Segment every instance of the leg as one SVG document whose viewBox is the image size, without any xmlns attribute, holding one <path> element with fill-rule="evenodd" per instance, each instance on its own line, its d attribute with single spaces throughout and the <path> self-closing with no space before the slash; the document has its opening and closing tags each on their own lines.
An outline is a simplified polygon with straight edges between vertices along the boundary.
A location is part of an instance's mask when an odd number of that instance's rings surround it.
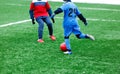
<svg viewBox="0 0 120 74">
<path fill-rule="evenodd" d="M 65 54 L 72 54 L 71 49 L 69 37 L 71 35 L 72 29 L 67 27 L 65 28 L 64 26 L 64 37 L 67 50 L 67 51 L 63 53 Z"/>
<path fill-rule="evenodd" d="M 49 32 L 50 37 L 52 34 L 53 36 L 53 31 L 52 22 L 51 22 L 49 17 L 45 17 L 44 20 L 44 21 L 47 25 Z"/>
<path fill-rule="evenodd" d="M 63 37 L 65 38 L 65 42 L 67 50 L 67 51 L 64 52 L 64 54 L 72 54 L 71 49 L 69 38 L 69 36 L 67 37 Z"/>
<path fill-rule="evenodd" d="M 96 40 L 95 39 L 92 35 L 86 34 L 77 34 L 76 37 L 80 39 L 83 38 L 87 38 L 92 40 Z"/>
<path fill-rule="evenodd" d="M 74 27 L 73 32 L 76 36 L 78 39 L 84 38 L 88 38 L 92 40 L 96 40 L 95 39 L 92 35 L 85 34 L 81 32 L 79 26 L 77 25 L 75 26 Z"/>
<path fill-rule="evenodd" d="M 68 51 L 71 51 L 70 41 L 69 40 L 69 35 L 67 38 L 66 36 L 64 37 L 65 41 L 66 47 Z"/>
<path fill-rule="evenodd" d="M 78 39 L 85 38 L 86 38 L 86 35 L 84 34 L 80 31 L 80 27 L 77 25 L 75 25 L 73 31 L 73 32 L 76 36 Z"/>
<path fill-rule="evenodd" d="M 85 34 L 81 33 L 80 34 L 76 34 L 76 37 L 79 39 L 83 38 L 87 38 L 87 36 Z"/>
<path fill-rule="evenodd" d="M 80 39 L 81 38 L 87 38 L 92 40 L 96 40 L 95 39 L 92 35 L 86 34 L 77 34 L 76 37 Z"/>
<path fill-rule="evenodd" d="M 38 38 L 41 39 L 42 39 L 43 35 L 44 22 L 43 21 L 39 16 L 37 19 L 36 17 L 36 20 L 38 24 Z"/>
<path fill-rule="evenodd" d="M 55 36 L 53 35 L 53 31 L 52 22 L 51 22 L 49 17 L 45 17 L 44 20 L 44 21 L 47 25 L 49 32 L 50 37 L 53 41 L 56 40 Z"/>
</svg>

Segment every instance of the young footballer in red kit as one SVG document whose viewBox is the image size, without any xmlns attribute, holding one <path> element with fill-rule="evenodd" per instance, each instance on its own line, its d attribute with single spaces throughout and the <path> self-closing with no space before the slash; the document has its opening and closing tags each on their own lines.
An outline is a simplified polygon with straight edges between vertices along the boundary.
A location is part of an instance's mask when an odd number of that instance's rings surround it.
<svg viewBox="0 0 120 74">
<path fill-rule="evenodd" d="M 52 11 L 50 6 L 47 0 L 32 0 L 32 1 L 30 5 L 30 10 L 29 11 L 30 17 L 32 20 L 32 24 L 35 24 L 35 19 L 38 24 L 38 40 L 37 41 L 41 43 L 43 43 L 44 42 L 43 37 L 44 22 L 45 23 L 46 23 L 48 28 L 49 34 L 49 38 L 50 36 L 51 40 L 54 40 L 52 41 L 56 40 L 55 36 L 53 34 L 53 30 L 52 23 L 49 16 L 53 15 L 52 14 Z M 53 23 L 54 23 L 54 19 L 52 18 Z"/>
</svg>

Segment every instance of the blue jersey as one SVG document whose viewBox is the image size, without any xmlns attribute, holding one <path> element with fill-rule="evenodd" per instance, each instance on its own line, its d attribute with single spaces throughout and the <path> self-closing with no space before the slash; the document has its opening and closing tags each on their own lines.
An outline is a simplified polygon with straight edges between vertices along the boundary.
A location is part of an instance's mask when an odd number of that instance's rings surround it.
<svg viewBox="0 0 120 74">
<path fill-rule="evenodd" d="M 69 23 L 73 22 L 72 23 L 76 23 L 77 25 L 77 21 L 76 16 L 82 13 L 80 12 L 75 4 L 71 2 L 67 2 L 63 4 L 60 8 L 63 10 L 64 14 L 64 18 L 63 25 L 66 26 L 64 25 L 68 26 L 66 25 L 72 25 Z M 72 24 L 74 25 L 76 24 Z"/>
<path fill-rule="evenodd" d="M 82 19 L 82 23 L 83 21 L 86 25 L 87 23 L 87 21 L 86 20 L 78 9 L 76 5 L 75 4 L 70 1 L 72 0 L 67 1 L 69 0 L 64 0 L 65 2 L 61 7 L 54 11 L 54 15 L 51 17 L 53 17 L 57 14 L 62 13 L 60 12 L 64 12 L 64 18 L 63 23 L 64 35 L 66 47 L 68 51 L 72 51 L 71 50 L 70 44 L 69 37 L 72 33 L 76 35 L 77 38 L 86 38 L 86 35 L 80 31 L 80 28 L 76 17 L 78 17 L 81 21 Z"/>
</svg>

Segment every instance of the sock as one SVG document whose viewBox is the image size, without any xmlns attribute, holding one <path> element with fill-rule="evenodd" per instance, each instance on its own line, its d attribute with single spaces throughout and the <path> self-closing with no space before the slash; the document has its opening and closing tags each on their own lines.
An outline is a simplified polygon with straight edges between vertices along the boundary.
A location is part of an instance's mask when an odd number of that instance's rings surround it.
<svg viewBox="0 0 120 74">
<path fill-rule="evenodd" d="M 79 35 L 80 38 L 86 38 L 86 35 L 82 33 L 82 34 Z"/>
<path fill-rule="evenodd" d="M 68 50 L 69 51 L 71 51 L 71 48 L 69 39 L 65 39 L 65 43 Z"/>
</svg>

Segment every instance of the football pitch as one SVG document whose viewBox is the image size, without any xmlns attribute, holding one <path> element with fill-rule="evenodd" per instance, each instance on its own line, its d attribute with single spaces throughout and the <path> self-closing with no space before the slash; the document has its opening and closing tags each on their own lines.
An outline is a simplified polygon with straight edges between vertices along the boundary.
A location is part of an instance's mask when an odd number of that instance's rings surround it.
<svg viewBox="0 0 120 74">
<path fill-rule="evenodd" d="M 46 25 L 45 23 L 44 29 L 43 38 L 45 42 L 41 44 L 37 42 L 38 37 L 37 32 L 38 24 L 32 25 L 30 20 L 29 17 L 29 6 L 31 1 L 29 0 L 1 0 L 0 3 L 0 74 L 120 74 L 120 5 L 115 5 L 95 4 L 79 3 L 75 3 L 84 16 L 86 17 L 88 21 L 88 25 L 86 27 L 78 18 L 80 26 L 82 32 L 86 34 L 90 34 L 94 36 L 96 40 L 92 41 L 87 39 L 78 39 L 72 34 L 70 37 L 70 41 L 73 54 L 71 55 L 64 55 L 60 49 L 59 47 L 62 42 L 64 42 L 62 23 L 63 19 L 63 13 L 55 16 L 55 22 L 53 25 L 54 31 L 54 35 L 55 35 L 57 40 L 52 42 L 48 35 L 48 30 Z M 58 2 L 49 2 L 51 6 L 52 10 L 54 10 L 58 8 L 58 7 L 62 5 L 62 3 Z"/>
</svg>

